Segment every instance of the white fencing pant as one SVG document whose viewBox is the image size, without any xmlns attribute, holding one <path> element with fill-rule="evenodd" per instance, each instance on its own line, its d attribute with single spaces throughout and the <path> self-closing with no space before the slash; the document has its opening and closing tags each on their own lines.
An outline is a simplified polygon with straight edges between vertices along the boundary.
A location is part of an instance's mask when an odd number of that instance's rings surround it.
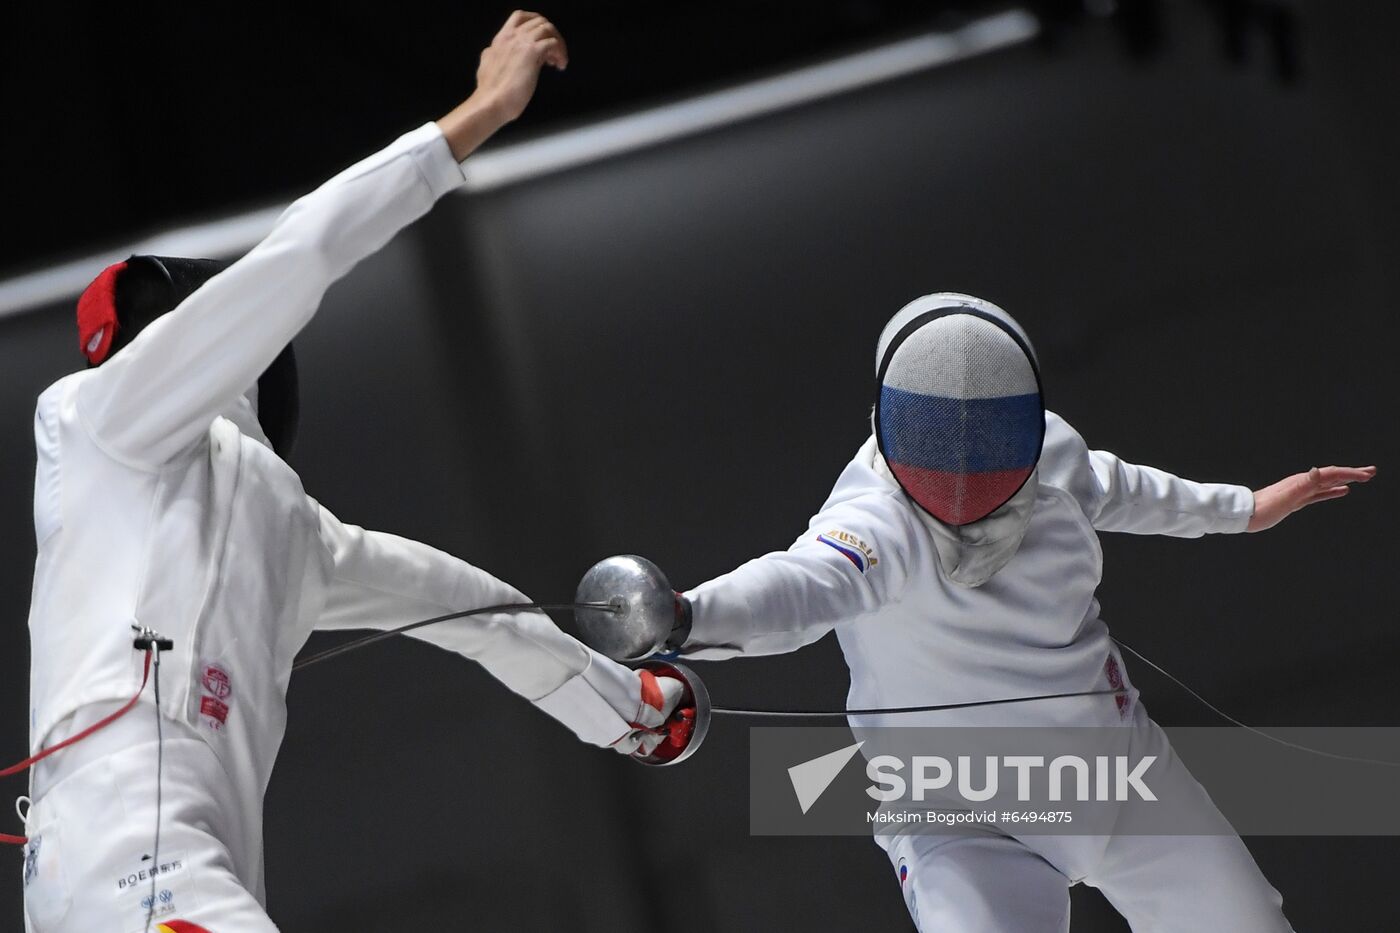
<svg viewBox="0 0 1400 933">
<path fill-rule="evenodd" d="M 29 840 L 23 866 L 26 930 L 33 933 L 146 933 L 148 913 L 155 915 L 148 929 L 155 933 L 163 922 L 185 921 L 218 933 L 276 933 L 277 929 L 255 897 L 237 877 L 229 850 L 213 833 L 220 819 L 201 787 L 210 775 L 197 773 L 198 763 L 211 757 L 198 740 L 166 738 L 159 854 L 152 860 L 155 824 L 155 744 L 143 744 L 99 757 L 70 772 L 32 804 L 25 826 Z"/>
<path fill-rule="evenodd" d="M 1189 802 L 1199 826 L 1215 825 L 1215 834 L 1186 836 L 1121 834 L 1112 836 L 1010 835 L 993 828 L 956 835 L 903 834 L 879 839 L 892 861 L 910 913 L 920 930 L 965 933 L 1063 933 L 1069 929 L 1069 886 L 1081 882 L 1097 888 L 1138 933 L 1293 933 L 1282 911 L 1282 897 L 1266 880 L 1247 849 L 1205 791 L 1173 751 L 1166 735 L 1139 705 L 1133 723 L 1133 755 L 1156 755 L 1159 769 L 1152 786 L 1170 786 L 1173 800 Z M 1131 817 L 1120 817 L 1119 829 L 1132 829 Z"/>
<path fill-rule="evenodd" d="M 1116 837 L 1110 841 L 1101 871 L 1082 881 L 1100 889 L 1136 933 L 1292 933 L 1282 913 L 1280 896 L 1266 881 L 1238 837 L 1208 836 Z M 887 849 L 914 925 L 923 932 L 952 931 L 959 933 L 1064 933 L 1070 929 L 1069 878 L 1020 840 L 996 834 L 955 836 L 908 835 L 896 838 Z"/>
<path fill-rule="evenodd" d="M 1011 837 L 990 834 L 957 836 L 901 835 L 887 849 L 912 920 L 921 932 L 954 931 L 958 933 L 1064 933 L 1069 930 L 1069 880 L 1045 860 Z"/>
</svg>

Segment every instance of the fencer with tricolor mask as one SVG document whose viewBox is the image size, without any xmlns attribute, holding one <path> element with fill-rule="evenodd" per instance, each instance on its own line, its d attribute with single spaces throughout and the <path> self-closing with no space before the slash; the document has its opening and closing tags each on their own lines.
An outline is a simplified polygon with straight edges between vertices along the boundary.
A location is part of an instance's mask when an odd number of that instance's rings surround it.
<svg viewBox="0 0 1400 933">
<path fill-rule="evenodd" d="M 850 671 L 847 708 L 879 711 L 950 703 L 971 708 L 908 715 L 876 714 L 849 717 L 858 734 L 882 726 L 1046 725 L 1122 728 L 1134 754 L 1154 754 L 1180 794 L 1220 827 L 1218 836 L 1134 837 L 1023 835 L 1009 825 L 975 836 L 880 835 L 913 917 L 923 931 L 1058 933 L 1068 929 L 1070 885 L 1081 882 L 1099 887 L 1136 929 L 1289 932 L 1277 894 L 1141 706 L 1095 598 L 1102 570 L 1101 531 L 1186 537 L 1245 531 L 1254 511 L 1254 494 L 1243 486 L 1194 482 L 1090 448 L 1067 421 L 1044 407 L 1038 362 L 1027 334 L 1006 312 L 986 300 L 940 292 L 911 302 L 886 325 L 877 349 L 878 396 L 872 430 L 802 534 L 787 549 L 766 554 L 684 593 L 668 649 L 698 660 L 790 652 L 835 631 Z M 1062 696 L 1061 700 L 1005 706 L 1006 698 Z"/>
</svg>

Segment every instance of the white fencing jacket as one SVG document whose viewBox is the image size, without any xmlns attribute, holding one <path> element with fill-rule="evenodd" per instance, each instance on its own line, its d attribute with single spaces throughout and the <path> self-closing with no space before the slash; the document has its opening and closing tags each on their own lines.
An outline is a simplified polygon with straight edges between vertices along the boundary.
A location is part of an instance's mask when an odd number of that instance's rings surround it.
<svg viewBox="0 0 1400 933">
<path fill-rule="evenodd" d="M 1103 570 L 1098 530 L 1195 537 L 1209 532 L 1243 532 L 1253 511 L 1253 495 L 1245 486 L 1192 483 L 1151 467 L 1132 465 L 1105 451 L 1090 450 L 1068 422 L 1049 412 L 1033 514 L 1016 555 L 986 583 L 976 588 L 952 584 L 943 574 L 931 530 L 898 486 L 875 468 L 876 439 L 869 439 L 842 473 L 826 503 L 789 550 L 767 554 L 690 591 L 694 624 L 683 653 L 701 659 L 788 652 L 836 630 L 851 674 L 848 709 L 882 708 L 967 702 L 1126 687 L 1128 694 L 1005 706 L 923 716 L 861 718 L 860 725 L 959 725 L 982 723 L 1113 725 L 1129 720 L 1135 698 L 1094 596 Z"/>
<path fill-rule="evenodd" d="M 422 544 L 343 523 L 306 494 L 295 472 L 270 449 L 245 392 L 313 314 L 328 287 L 462 181 L 462 173 L 438 127 L 428 124 L 346 170 L 288 208 L 264 241 L 99 367 L 64 377 L 40 395 L 36 415 L 35 522 L 38 546 L 31 610 L 31 749 L 52 745 L 138 690 L 143 656 L 132 648 L 132 623 L 148 626 L 175 641 L 162 666 L 162 711 L 213 750 L 229 780 L 213 792 L 244 828 L 234 848 L 245 881 L 260 878 L 262 798 L 284 733 L 286 692 L 293 659 L 314 629 L 386 628 L 474 606 L 527 601 L 521 593 L 480 570 Z M 630 731 L 641 693 L 637 674 L 589 651 L 538 613 L 461 619 L 412 633 L 480 663 L 495 677 L 594 745 L 608 745 Z M 61 781 L 70 761 L 90 760 L 106 741 L 101 733 L 48 761 L 42 780 Z"/>
</svg>

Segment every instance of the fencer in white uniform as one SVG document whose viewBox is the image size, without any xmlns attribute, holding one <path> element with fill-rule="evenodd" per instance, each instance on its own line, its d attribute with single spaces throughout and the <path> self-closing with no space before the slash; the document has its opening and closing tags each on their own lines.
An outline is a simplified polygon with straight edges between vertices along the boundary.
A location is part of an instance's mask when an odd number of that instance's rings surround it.
<svg viewBox="0 0 1400 933">
<path fill-rule="evenodd" d="M 473 607 L 529 601 L 521 593 L 483 571 L 426 545 L 346 524 L 306 494 L 296 473 L 271 448 L 258 416 L 255 384 L 314 313 L 328 287 L 464 180 L 459 161 L 530 100 L 541 65 L 564 66 L 566 52 L 555 28 L 540 16 L 517 13 L 482 55 L 476 93 L 449 116 L 413 131 L 293 203 L 262 242 L 96 365 L 57 381 L 38 400 L 35 425 L 38 460 L 34 510 L 38 545 L 31 612 L 31 749 L 48 749 L 117 710 L 142 684 L 144 655 L 133 648 L 133 624 L 174 640 L 160 667 L 163 778 L 157 853 L 157 750 L 153 690 L 148 686 L 133 713 L 39 764 L 32 775 L 23 873 L 27 928 L 34 933 L 134 933 L 151 930 L 257 933 L 276 930 L 263 908 L 262 804 L 287 719 L 285 698 L 294 657 L 314 630 L 384 628 Z M 662 724 L 679 692 L 589 651 L 537 612 L 467 618 L 415 631 L 414 636 L 467 657 L 588 743 L 629 752 L 656 740 L 640 728 Z M 91 360 L 99 360 L 115 336 L 100 322 L 82 336 Z M 96 287 L 120 290 L 121 268 Z"/>
<path fill-rule="evenodd" d="M 1090 448 L 1064 419 L 1039 407 L 1039 373 L 1025 335 L 1003 310 L 971 296 L 946 293 L 921 298 L 896 315 L 880 340 L 881 405 L 876 412 L 876 433 L 859 449 L 802 535 L 785 551 L 766 554 L 688 592 L 689 619 L 677 624 L 670 647 L 691 659 L 715 659 L 793 651 L 835 630 L 850 671 L 848 709 L 882 709 L 1121 689 L 1117 694 L 914 716 L 852 716 L 852 726 L 971 725 L 1123 726 L 1132 729 L 1133 756 L 1158 754 L 1158 768 L 1219 832 L 1198 836 L 1103 836 L 1023 835 L 1010 825 L 970 835 L 880 835 L 915 923 L 926 933 L 1058 933 L 1069 928 L 1069 885 L 1081 882 L 1098 887 L 1138 933 L 1282 933 L 1289 930 L 1278 894 L 1144 711 L 1094 598 L 1103 567 L 1099 531 L 1191 537 L 1266 528 L 1303 504 L 1344 494 L 1348 482 L 1366 481 L 1375 469 L 1324 468 L 1289 478 L 1256 494 L 1241 486 L 1197 483 Z M 989 359 L 977 358 L 980 326 L 1024 364 L 1001 386 Z M 927 351 L 901 371 L 899 355 Z M 908 349 L 925 337 L 924 351 Z"/>
</svg>

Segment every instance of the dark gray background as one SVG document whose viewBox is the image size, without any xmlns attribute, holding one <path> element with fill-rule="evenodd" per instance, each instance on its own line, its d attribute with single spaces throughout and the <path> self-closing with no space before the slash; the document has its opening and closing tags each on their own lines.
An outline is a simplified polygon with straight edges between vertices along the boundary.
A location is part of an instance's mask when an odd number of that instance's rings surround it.
<svg viewBox="0 0 1400 933">
<path fill-rule="evenodd" d="M 867 431 L 874 340 L 884 320 L 912 296 L 947 288 L 981 293 L 1017 314 L 1039 346 L 1049 401 L 1095 445 L 1193 477 L 1261 485 L 1316 463 L 1380 464 L 1380 478 L 1345 501 L 1324 504 L 1266 535 L 1185 541 L 1107 536 L 1103 611 L 1116 633 L 1245 721 L 1269 726 L 1394 723 L 1396 445 L 1391 308 L 1397 288 L 1393 26 L 1330 3 L 1304 7 L 1305 81 L 1287 88 L 1257 58 L 1245 69 L 1228 67 L 1205 4 L 1172 6 L 1168 44 L 1155 60 L 1131 65 L 1107 25 L 1065 33 L 1054 55 L 1027 47 L 482 197 L 451 199 L 336 286 L 300 342 L 305 420 L 296 463 L 310 492 L 348 520 L 420 538 L 482 565 L 539 598 L 566 598 L 588 564 L 618 550 L 648 554 L 686 587 L 791 541 Z M 346 657 L 295 678 L 288 735 L 267 802 L 267 855 L 272 916 L 288 931 L 414 928 L 552 930 L 908 929 L 894 876 L 874 845 L 850 839 L 751 839 L 747 834 L 747 730 L 720 721 L 699 758 L 678 769 L 649 770 L 582 745 L 466 662 L 405 640 Z M 0 521 L 10 672 L 0 680 L 0 758 L 20 758 L 25 745 L 24 623 L 32 555 L 30 422 L 34 395 L 77 363 L 67 305 L 0 321 Z M 1299 930 L 1381 929 L 1395 914 L 1396 839 L 1257 839 L 1250 844 Z M 700 666 L 715 696 L 729 705 L 829 706 L 842 700 L 847 676 L 833 639 L 791 656 Z M 1153 673 L 1128 664 L 1151 710 L 1165 723 L 1209 723 L 1209 715 Z M 1076 890 L 1076 931 L 1124 929 L 1095 893 Z M 0 924 L 19 925 L 18 855 L 5 855 L 14 873 L 0 888 Z M 410 107 L 372 146 L 435 112 Z M 322 174 L 369 149 L 327 155 Z"/>
</svg>

